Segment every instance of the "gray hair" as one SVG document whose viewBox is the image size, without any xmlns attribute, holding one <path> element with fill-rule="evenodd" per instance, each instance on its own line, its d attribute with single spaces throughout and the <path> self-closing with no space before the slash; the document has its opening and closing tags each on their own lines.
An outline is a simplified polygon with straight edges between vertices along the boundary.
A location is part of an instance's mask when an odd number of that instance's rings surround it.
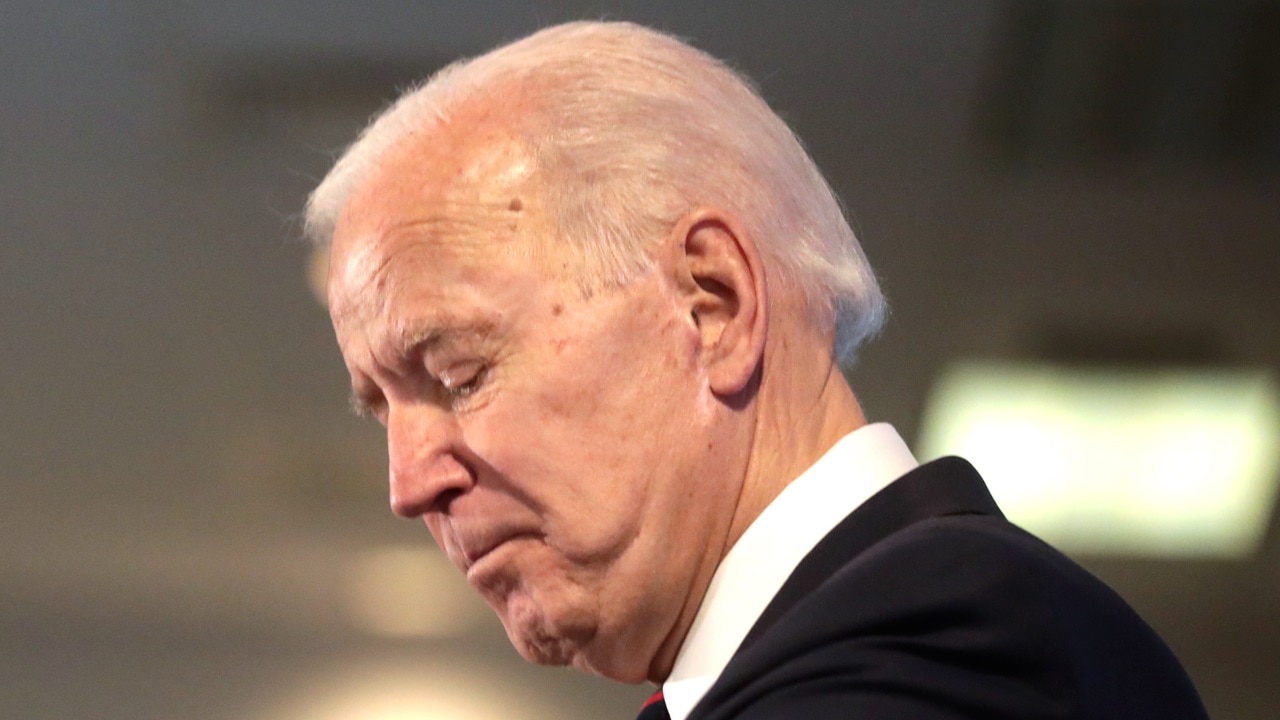
<svg viewBox="0 0 1280 720">
<path fill-rule="evenodd" d="M 455 62 L 404 95 L 370 123 L 310 196 L 305 215 L 306 233 L 320 245 L 330 242 L 337 218 L 352 191 L 390 149 L 446 120 L 451 109 L 505 88 L 533 87 L 536 110 L 517 119 L 547 189 L 546 201 L 561 242 L 575 243 L 584 255 L 584 287 L 623 284 L 650 267 L 650 249 L 683 214 L 700 205 L 714 205 L 739 217 L 759 248 L 770 284 L 800 291 L 813 321 L 835 325 L 835 351 L 846 362 L 860 343 L 880 329 L 886 309 L 877 282 L 834 193 L 791 129 L 772 111 L 747 80 L 719 61 L 669 36 L 629 23 L 576 22 L 549 28 L 472 60 Z"/>
</svg>

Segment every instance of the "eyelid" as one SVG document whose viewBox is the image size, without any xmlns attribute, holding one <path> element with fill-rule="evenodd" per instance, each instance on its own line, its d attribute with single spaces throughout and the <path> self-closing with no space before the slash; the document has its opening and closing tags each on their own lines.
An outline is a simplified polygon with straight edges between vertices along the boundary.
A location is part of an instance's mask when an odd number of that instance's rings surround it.
<svg viewBox="0 0 1280 720">
<path fill-rule="evenodd" d="M 438 379 L 442 386 L 448 390 L 452 390 L 475 381 L 483 372 L 485 368 L 485 364 L 477 358 L 453 364 L 439 374 Z"/>
<path fill-rule="evenodd" d="M 444 401 L 456 408 L 476 394 L 484 382 L 488 366 L 482 361 L 477 359 L 453 365 L 436 380 L 441 391 Z"/>
</svg>

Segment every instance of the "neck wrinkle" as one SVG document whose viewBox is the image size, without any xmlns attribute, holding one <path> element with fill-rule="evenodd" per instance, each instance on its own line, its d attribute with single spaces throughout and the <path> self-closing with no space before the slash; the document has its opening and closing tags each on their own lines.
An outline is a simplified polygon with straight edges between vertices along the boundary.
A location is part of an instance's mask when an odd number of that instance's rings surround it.
<svg viewBox="0 0 1280 720">
<path fill-rule="evenodd" d="M 831 353 L 819 349 L 831 347 L 831 338 L 812 333 L 782 339 L 773 334 L 776 352 L 767 354 L 756 380 L 755 397 L 743 410 L 751 413 L 743 446 L 749 450 L 742 485 L 732 515 L 718 548 L 707 548 L 717 556 L 704 577 L 700 576 L 691 590 L 689 601 L 649 666 L 648 679 L 658 687 L 668 677 L 716 569 L 749 526 L 784 489 L 827 452 L 840 439 L 867 423 L 860 407 Z M 797 348 L 820 348 L 802 355 L 793 351 Z"/>
<path fill-rule="evenodd" d="M 867 421 L 853 392 L 830 353 L 814 353 L 806 357 L 787 357 L 789 370 L 779 371 L 766 365 L 765 374 L 772 382 L 761 382 L 749 462 L 727 541 L 721 552 L 721 560 L 746 529 L 786 486 L 812 465 L 844 436 L 865 425 Z M 830 344 L 792 342 L 791 348 L 826 347 Z"/>
</svg>

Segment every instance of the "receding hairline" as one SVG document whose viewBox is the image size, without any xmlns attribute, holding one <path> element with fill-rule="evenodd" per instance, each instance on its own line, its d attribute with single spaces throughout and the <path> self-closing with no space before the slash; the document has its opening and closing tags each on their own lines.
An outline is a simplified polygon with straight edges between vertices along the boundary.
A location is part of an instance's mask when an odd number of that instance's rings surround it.
<svg viewBox="0 0 1280 720">
<path fill-rule="evenodd" d="M 694 205 L 709 204 L 741 216 L 760 239 L 770 274 L 805 295 L 814 316 L 839 315 L 837 347 L 844 357 L 879 325 L 884 309 L 875 278 L 831 188 L 798 139 L 759 94 L 754 83 L 718 59 L 671 35 L 627 23 L 576 22 L 548 28 L 477 57 L 456 62 L 405 94 L 372 122 L 336 164 L 308 202 L 307 233 L 320 245 L 330 241 L 334 221 L 349 198 L 350 189 L 379 164 L 387 151 L 414 137 L 432 136 L 438 124 L 482 106 L 501 117 L 510 132 L 521 132 L 538 147 L 535 160 L 564 240 L 590 248 L 610 276 L 623 283 L 643 265 L 640 248 L 659 224 L 672 222 Z M 730 111 L 709 124 L 688 121 L 696 104 Z M 664 143 L 680 149 L 663 158 L 658 150 Z M 647 178 L 658 178 L 651 195 L 641 188 Z M 511 107 L 516 97 L 523 99 L 523 113 Z M 532 90 L 550 87 L 544 99 Z M 607 145 L 608 138 L 623 139 L 622 144 Z"/>
<path fill-rule="evenodd" d="M 461 101 L 458 112 L 446 119 L 429 121 L 422 131 L 409 134 L 381 149 L 380 157 L 352 182 L 330 239 L 331 272 L 359 254 L 380 254 L 379 247 L 406 242 L 446 242 L 465 255 L 490 257 L 496 253 L 531 261 L 551 281 L 588 295 L 603 288 L 583 283 L 585 256 L 558 240 L 554 231 L 555 219 L 543 189 L 544 181 L 530 137 L 539 131 L 529 129 L 531 113 L 491 99 L 485 92 Z M 379 202 L 390 193 L 403 193 L 392 215 Z"/>
<path fill-rule="evenodd" d="M 337 218 L 355 187 L 377 167 L 389 152 L 420 135 L 430 136 L 440 124 L 470 109 L 488 104 L 509 118 L 519 120 L 509 125 L 522 128 L 531 143 L 542 133 L 555 132 L 556 110 L 546 106 L 538 90 L 568 90 L 596 72 L 589 55 L 598 54 L 613 73 L 629 62 L 629 55 L 667 64 L 654 81 L 682 86 L 709 79 L 720 71 L 729 76 L 729 83 L 709 82 L 718 87 L 740 86 L 751 96 L 757 95 L 752 80 L 678 37 L 634 23 L 584 20 L 550 26 L 478 55 L 456 60 L 406 91 L 374 117 L 355 140 L 345 150 L 308 199 L 304 216 L 305 234 L 318 246 L 330 243 Z M 686 94 L 671 88 L 656 92 L 669 98 Z"/>
<path fill-rule="evenodd" d="M 515 166 L 525 164 L 525 186 L 508 185 L 505 199 L 496 192 L 492 203 L 516 210 L 532 206 L 530 195 L 542 196 L 535 180 L 541 172 L 537 142 L 538 134 L 551 131 L 552 122 L 537 91 L 557 79 L 497 74 L 486 78 L 482 84 L 469 84 L 465 92 L 441 99 L 441 103 L 428 102 L 390 108 L 374 120 L 366 134 L 386 118 L 399 125 L 377 139 L 376 147 L 363 147 L 364 135 L 351 145 L 337 165 L 311 195 L 305 214 L 307 236 L 319 247 L 331 245 L 340 220 L 357 197 L 397 168 L 401 171 L 421 162 L 420 172 L 451 172 L 463 177 L 488 155 L 503 154 L 513 177 Z M 421 160 L 445 158 L 457 162 L 454 168 L 443 168 Z M 340 168 L 342 161 L 350 157 L 359 159 L 358 167 Z M 431 90 L 429 80 L 405 97 Z M 505 179 L 498 175 L 490 175 L 490 179 Z M 316 207 L 323 199 L 325 207 Z"/>
</svg>

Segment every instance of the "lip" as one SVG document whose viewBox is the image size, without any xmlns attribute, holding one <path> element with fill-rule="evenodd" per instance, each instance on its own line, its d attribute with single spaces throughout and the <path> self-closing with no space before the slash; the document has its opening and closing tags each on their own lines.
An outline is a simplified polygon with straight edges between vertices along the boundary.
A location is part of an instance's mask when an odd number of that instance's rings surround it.
<svg viewBox="0 0 1280 720">
<path fill-rule="evenodd" d="M 467 572 L 478 563 L 510 539 L 509 535 L 478 545 L 463 545 L 462 552 Z"/>
<path fill-rule="evenodd" d="M 536 534 L 522 530 L 507 530 L 500 532 L 492 532 L 468 539 L 460 537 L 458 544 L 464 564 L 464 571 L 469 575 L 477 565 L 514 540 L 532 537 Z"/>
</svg>

